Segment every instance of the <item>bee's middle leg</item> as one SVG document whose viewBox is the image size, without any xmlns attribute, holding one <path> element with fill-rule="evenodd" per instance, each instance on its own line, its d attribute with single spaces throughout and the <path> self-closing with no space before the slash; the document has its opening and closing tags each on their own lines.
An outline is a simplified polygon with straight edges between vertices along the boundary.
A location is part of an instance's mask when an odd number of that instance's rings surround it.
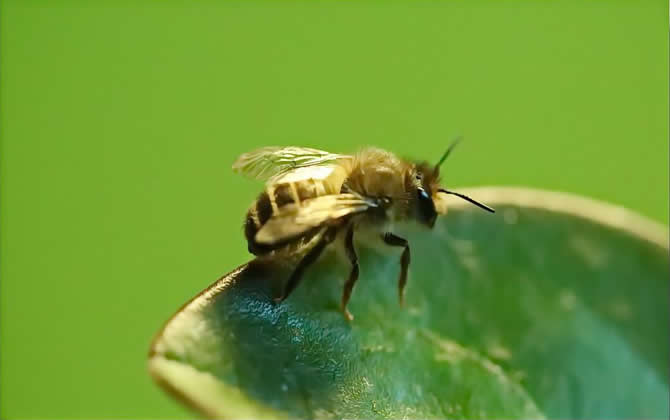
<svg viewBox="0 0 670 420">
<path fill-rule="evenodd" d="M 302 280 L 305 269 L 315 262 L 322 253 L 326 246 L 332 242 L 335 238 L 336 232 L 336 228 L 332 227 L 327 229 L 323 236 L 313 248 L 309 250 L 305 256 L 299 261 L 284 287 L 282 296 L 274 299 L 277 303 L 281 302 L 287 298 Z"/>
<path fill-rule="evenodd" d="M 354 230 L 352 224 L 348 228 L 345 239 L 345 251 L 352 265 L 352 268 L 348 279 L 344 286 L 341 302 L 341 309 L 346 319 L 350 321 L 354 319 L 353 315 L 348 311 L 347 306 L 349 300 L 354 286 L 359 276 L 359 269 L 358 258 L 353 243 L 353 236 Z"/>
<path fill-rule="evenodd" d="M 410 263 L 411 257 L 409 244 L 407 240 L 387 231 L 382 236 L 383 241 L 387 244 L 393 246 L 400 246 L 404 247 L 400 262 L 401 268 L 398 283 L 399 302 L 402 305 L 404 301 L 404 291 L 407 279 L 408 269 Z"/>
</svg>

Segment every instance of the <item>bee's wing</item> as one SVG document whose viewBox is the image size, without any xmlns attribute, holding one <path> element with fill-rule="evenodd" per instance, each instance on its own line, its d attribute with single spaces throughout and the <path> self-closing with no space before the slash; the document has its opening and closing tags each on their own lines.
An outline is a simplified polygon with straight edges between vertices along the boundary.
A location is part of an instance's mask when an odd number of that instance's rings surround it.
<svg viewBox="0 0 670 420">
<path fill-rule="evenodd" d="M 327 195 L 305 200 L 299 205 L 294 203 L 285 205 L 265 223 L 257 233 L 255 239 L 259 244 L 274 244 L 297 237 L 318 226 L 331 223 L 348 215 L 360 213 L 378 205 L 371 199 L 354 194 L 345 194 Z"/>
<path fill-rule="evenodd" d="M 261 180 L 268 180 L 279 177 L 294 169 L 331 163 L 341 159 L 351 159 L 351 156 L 335 154 L 315 149 L 300 147 L 264 147 L 241 155 L 234 163 L 232 167 L 234 171 L 254 179 Z"/>
</svg>

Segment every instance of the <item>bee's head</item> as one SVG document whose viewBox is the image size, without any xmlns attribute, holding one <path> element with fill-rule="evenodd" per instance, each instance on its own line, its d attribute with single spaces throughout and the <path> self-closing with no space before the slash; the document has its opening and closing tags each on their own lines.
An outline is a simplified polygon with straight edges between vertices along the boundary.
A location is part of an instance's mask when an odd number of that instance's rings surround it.
<svg viewBox="0 0 670 420">
<path fill-rule="evenodd" d="M 415 216 L 420 223 L 432 228 L 436 222 L 437 216 L 446 214 L 447 208 L 445 199 L 447 194 L 455 195 L 468 201 L 489 212 L 495 212 L 493 209 L 462 194 L 445 189 L 440 187 L 440 167 L 460 140 L 460 137 L 450 145 L 436 165 L 432 166 L 426 162 L 415 163 L 414 179 L 411 180 L 412 186 L 410 190 L 415 190 L 416 197 Z"/>
</svg>

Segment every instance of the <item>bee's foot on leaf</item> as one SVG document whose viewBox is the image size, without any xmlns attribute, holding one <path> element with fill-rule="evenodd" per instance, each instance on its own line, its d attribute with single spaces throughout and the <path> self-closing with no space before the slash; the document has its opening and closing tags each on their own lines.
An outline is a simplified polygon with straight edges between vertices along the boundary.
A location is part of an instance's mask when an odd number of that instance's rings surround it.
<svg viewBox="0 0 670 420">
<path fill-rule="evenodd" d="M 352 321 L 354 320 L 354 316 L 350 313 L 346 307 L 345 306 L 342 310 L 343 315 L 347 321 Z"/>
</svg>

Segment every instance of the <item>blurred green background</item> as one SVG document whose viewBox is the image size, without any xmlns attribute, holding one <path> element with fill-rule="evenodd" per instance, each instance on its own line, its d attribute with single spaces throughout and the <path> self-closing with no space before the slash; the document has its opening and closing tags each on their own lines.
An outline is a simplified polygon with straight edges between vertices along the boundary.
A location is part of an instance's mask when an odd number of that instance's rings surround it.
<svg viewBox="0 0 670 420">
<path fill-rule="evenodd" d="M 0 417 L 7 418 L 184 418 L 192 416 L 162 393 L 146 374 L 146 352 L 153 334 L 182 303 L 220 276 L 249 259 L 241 228 L 243 213 L 262 186 L 231 173 L 230 164 L 241 153 L 263 145 L 304 145 L 345 153 L 370 143 L 409 156 L 436 159 L 453 136 L 465 135 L 466 141 L 447 164 L 446 185 L 521 185 L 573 192 L 624 205 L 667 225 L 668 221 L 668 12 L 667 1 L 447 2 L 219 2 L 209 1 L 39 2 L 4 0 L 0 7 L 1 260 L 0 319 Z"/>
</svg>

